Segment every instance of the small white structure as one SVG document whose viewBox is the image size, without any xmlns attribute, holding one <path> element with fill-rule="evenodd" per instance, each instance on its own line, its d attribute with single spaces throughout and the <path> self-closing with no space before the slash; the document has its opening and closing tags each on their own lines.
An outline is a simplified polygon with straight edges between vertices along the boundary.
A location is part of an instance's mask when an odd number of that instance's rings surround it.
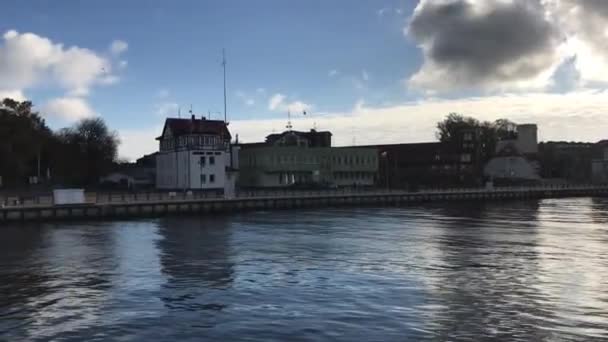
<svg viewBox="0 0 608 342">
<path fill-rule="evenodd" d="M 487 163 L 484 168 L 484 175 L 492 179 L 535 181 L 540 180 L 538 162 L 533 160 L 538 153 L 537 125 L 532 124 L 517 125 L 517 134 L 516 138 L 499 141 L 496 148 L 496 156 Z"/>
<path fill-rule="evenodd" d="M 226 122 L 217 120 L 208 120 L 203 117 L 198 120 L 193 114 L 190 119 L 172 118 L 166 119 L 162 134 L 157 140 L 159 141 L 159 152 L 156 158 L 156 187 L 160 189 L 189 190 L 198 189 L 202 190 L 219 189 L 224 189 L 227 180 L 226 173 L 231 166 L 230 147 L 231 136 L 228 130 Z"/>
<path fill-rule="evenodd" d="M 56 205 L 85 204 L 85 196 L 84 189 L 61 189 L 59 190 L 53 190 L 53 203 Z"/>
</svg>

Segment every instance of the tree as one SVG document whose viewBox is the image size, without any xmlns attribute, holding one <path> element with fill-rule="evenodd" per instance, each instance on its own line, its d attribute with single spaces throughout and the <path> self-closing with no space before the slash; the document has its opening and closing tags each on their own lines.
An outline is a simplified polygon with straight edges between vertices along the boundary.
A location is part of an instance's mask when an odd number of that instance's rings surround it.
<svg viewBox="0 0 608 342">
<path fill-rule="evenodd" d="M 39 171 L 42 175 L 44 169 L 49 166 L 50 147 L 53 136 L 51 131 L 46 125 L 44 119 L 36 112 L 32 111 L 32 103 L 28 101 L 21 102 L 10 99 L 4 99 L 0 104 L 0 174 L 3 178 L 3 184 L 10 186 L 26 185 L 28 177 L 38 175 Z"/>
<path fill-rule="evenodd" d="M 27 184 L 28 177 L 40 174 L 43 179 L 49 169 L 53 181 L 73 185 L 93 185 L 98 183 L 99 178 L 111 170 L 116 159 L 119 140 L 116 132 L 110 131 L 104 121 L 100 118 L 88 119 L 83 120 L 71 127 L 63 129 L 56 133 L 52 132 L 38 112 L 33 111 L 33 104 L 28 101 L 21 102 L 10 99 L 5 99 L 0 102 L 0 175 L 3 179 L 3 185 L 10 187 L 17 187 Z"/>
<path fill-rule="evenodd" d="M 516 136 L 517 125 L 508 119 L 500 119 L 493 122 L 486 121 L 482 122 L 472 117 L 468 117 L 457 113 L 450 113 L 444 120 L 437 123 L 437 131 L 436 136 L 441 142 L 448 143 L 459 143 L 461 135 L 463 131 L 472 131 L 478 134 L 478 140 L 479 152 L 482 162 L 488 161 L 494 154 L 498 141 L 506 139 L 515 138 Z"/>
<path fill-rule="evenodd" d="M 63 129 L 58 134 L 58 138 L 62 145 L 61 151 L 69 152 L 63 156 L 65 163 L 63 164 L 62 173 L 68 176 L 67 179 L 84 185 L 90 185 L 97 184 L 100 177 L 104 175 L 111 170 L 117 157 L 119 141 L 117 133 L 109 130 L 102 118 L 93 118 L 91 119 L 83 119 L 72 127 Z"/>
<path fill-rule="evenodd" d="M 437 128 L 438 132 L 436 134 L 437 138 L 442 142 L 451 142 L 455 141 L 462 130 L 467 129 L 474 129 L 480 127 L 480 122 L 472 117 L 466 117 L 460 114 L 452 112 L 442 121 L 437 124 Z"/>
</svg>

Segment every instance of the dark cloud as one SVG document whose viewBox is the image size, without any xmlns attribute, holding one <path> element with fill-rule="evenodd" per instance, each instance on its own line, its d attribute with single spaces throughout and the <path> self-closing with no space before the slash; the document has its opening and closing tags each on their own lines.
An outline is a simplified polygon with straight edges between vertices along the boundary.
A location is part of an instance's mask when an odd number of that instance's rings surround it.
<svg viewBox="0 0 608 342">
<path fill-rule="evenodd" d="M 608 36 L 605 31 L 608 26 L 608 0 L 544 0 L 547 10 L 568 38 L 568 48 L 571 55 L 576 57 L 574 65 L 581 76 L 582 85 L 591 86 L 608 83 Z"/>
<path fill-rule="evenodd" d="M 570 0 L 564 2 L 569 2 L 581 7 L 586 10 L 601 16 L 608 17 L 608 1 L 604 0 Z"/>
<path fill-rule="evenodd" d="M 561 32 L 544 16 L 544 8 L 537 0 L 422 0 L 415 11 L 406 30 L 407 34 L 422 47 L 425 57 L 425 62 L 422 68 L 410 81 L 419 86 L 433 89 L 456 87 L 501 86 L 528 81 L 555 67 L 558 60 L 557 48 L 561 42 Z"/>
<path fill-rule="evenodd" d="M 608 38 L 604 32 L 608 23 L 608 0 L 562 0 L 558 2 L 554 0 L 552 2 L 557 15 L 563 22 L 563 26 L 570 30 L 570 33 L 578 36 L 595 45 L 596 48 L 608 53 Z"/>
</svg>

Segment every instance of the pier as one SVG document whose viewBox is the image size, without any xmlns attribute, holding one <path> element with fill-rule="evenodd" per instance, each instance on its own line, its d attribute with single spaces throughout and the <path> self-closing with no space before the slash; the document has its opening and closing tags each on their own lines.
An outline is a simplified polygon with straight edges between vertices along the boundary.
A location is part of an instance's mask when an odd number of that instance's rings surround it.
<svg viewBox="0 0 608 342">
<path fill-rule="evenodd" d="M 313 191 L 271 191 L 243 192 L 232 198 L 194 194 L 140 194 L 104 195 L 88 194 L 86 203 L 75 205 L 54 205 L 51 198 L 39 198 L 12 205 L 4 205 L 0 210 L 0 222 L 23 221 L 42 221 L 88 219 L 155 217 L 180 214 L 201 214 L 238 212 L 256 210 L 268 210 L 352 206 L 381 206 L 386 205 L 397 206 L 428 202 L 471 201 L 491 201 L 575 197 L 601 197 L 608 196 L 608 186 L 555 186 L 551 187 L 527 187 L 484 189 L 456 189 L 428 190 L 413 192 L 390 190 L 345 191 L 337 190 Z"/>
</svg>

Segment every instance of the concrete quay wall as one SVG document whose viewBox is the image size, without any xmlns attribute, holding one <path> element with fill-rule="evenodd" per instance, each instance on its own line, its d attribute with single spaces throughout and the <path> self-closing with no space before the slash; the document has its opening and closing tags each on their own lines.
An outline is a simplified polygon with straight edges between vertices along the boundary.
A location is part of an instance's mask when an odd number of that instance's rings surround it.
<svg viewBox="0 0 608 342">
<path fill-rule="evenodd" d="M 242 197 L 230 199 L 217 198 L 211 199 L 140 201 L 113 203 L 93 203 L 61 206 L 53 205 L 21 206 L 0 208 L 0 223 L 14 221 L 42 221 L 88 219 L 154 217 L 181 214 L 201 214 L 238 212 L 252 210 L 265 210 L 307 208 L 322 208 L 330 206 L 361 206 L 406 205 L 412 203 L 462 201 L 490 201 L 574 197 L 601 197 L 608 196 L 608 186 L 604 187 L 588 187 L 557 189 L 553 188 L 549 189 L 535 188 L 525 189 L 519 188 L 495 190 L 475 190 L 411 192 L 389 192 L 346 194 L 326 194 L 256 197 Z"/>
</svg>

